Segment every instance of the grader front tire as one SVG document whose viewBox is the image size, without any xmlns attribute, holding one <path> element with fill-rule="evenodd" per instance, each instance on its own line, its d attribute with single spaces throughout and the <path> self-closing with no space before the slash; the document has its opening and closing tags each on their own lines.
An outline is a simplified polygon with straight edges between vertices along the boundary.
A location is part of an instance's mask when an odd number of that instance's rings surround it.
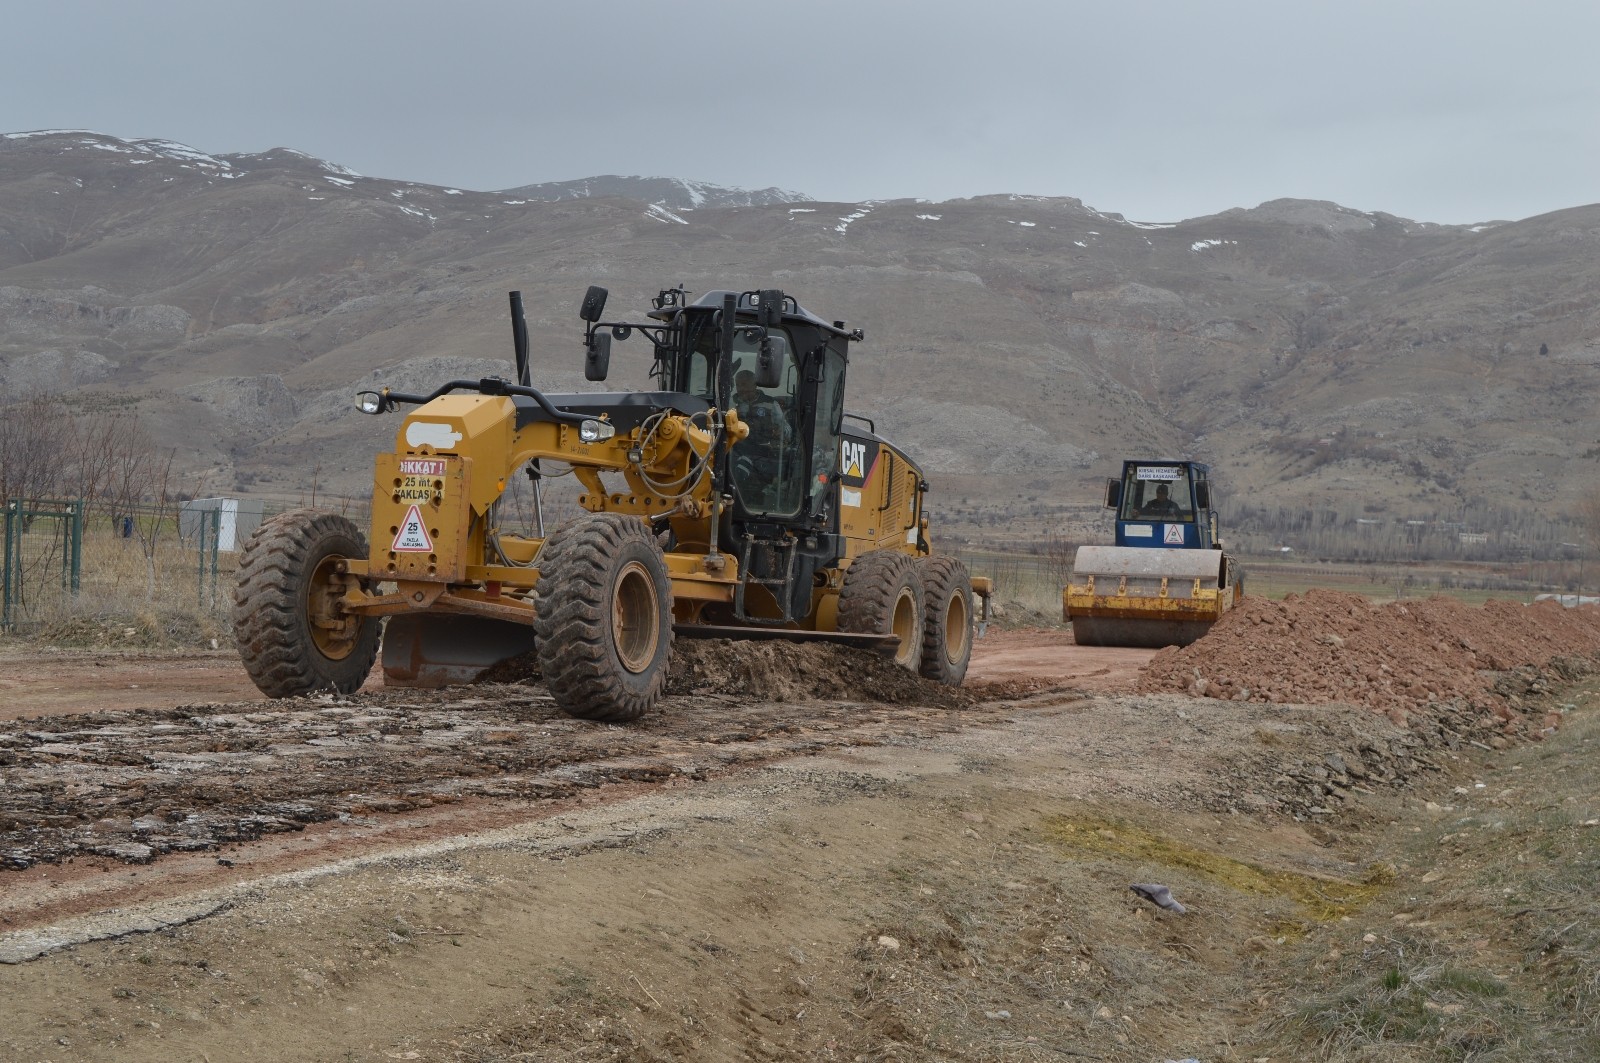
<svg viewBox="0 0 1600 1063">
<path fill-rule="evenodd" d="M 919 560 L 924 592 L 924 617 L 920 672 L 926 678 L 951 686 L 960 686 L 967 671 L 973 647 L 971 576 L 964 563 L 950 556 L 930 556 Z"/>
<path fill-rule="evenodd" d="M 234 633 L 243 664 L 254 684 L 268 697 L 283 698 L 327 690 L 346 695 L 358 689 L 370 672 L 378 651 L 380 632 L 377 620 L 343 612 L 338 603 L 345 589 L 338 571 L 341 561 L 367 557 L 366 538 L 353 522 L 339 515 L 309 510 L 294 510 L 263 522 L 243 549 L 234 597 Z"/>
<path fill-rule="evenodd" d="M 638 518 L 612 514 L 595 514 L 578 519 L 553 532 L 540 552 L 535 641 L 541 673 L 558 706 L 573 717 L 606 722 L 625 722 L 638 719 L 658 701 L 665 688 L 673 636 L 671 584 L 662 551 L 646 524 Z"/>
<path fill-rule="evenodd" d="M 839 595 L 837 614 L 838 630 L 846 632 L 899 636 L 900 642 L 895 657 L 896 664 L 916 672 L 922 654 L 923 636 L 923 590 L 917 566 L 910 556 L 896 551 L 881 550 L 866 553 L 853 560 L 845 572 Z"/>
</svg>

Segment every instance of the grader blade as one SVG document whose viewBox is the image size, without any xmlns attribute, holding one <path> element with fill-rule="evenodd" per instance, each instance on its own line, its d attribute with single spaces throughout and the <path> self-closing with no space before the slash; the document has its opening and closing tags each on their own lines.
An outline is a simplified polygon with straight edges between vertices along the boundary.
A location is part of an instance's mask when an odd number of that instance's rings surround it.
<svg viewBox="0 0 1600 1063">
<path fill-rule="evenodd" d="M 495 619 L 463 615 L 402 614 L 391 617 L 385 626 L 382 644 L 382 666 L 386 685 L 431 688 L 474 682 L 496 664 L 531 652 L 535 645 L 532 627 Z"/>
</svg>

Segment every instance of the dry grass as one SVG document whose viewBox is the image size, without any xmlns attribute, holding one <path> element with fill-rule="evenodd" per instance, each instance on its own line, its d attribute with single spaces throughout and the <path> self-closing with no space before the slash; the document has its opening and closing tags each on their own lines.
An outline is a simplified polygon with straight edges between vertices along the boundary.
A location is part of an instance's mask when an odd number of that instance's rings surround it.
<svg viewBox="0 0 1600 1063">
<path fill-rule="evenodd" d="M 170 522 L 161 528 L 150 556 L 139 539 L 116 536 L 104 519 L 85 521 L 78 591 L 74 596 L 63 583 L 63 544 L 51 528 L 41 527 L 22 537 L 19 547 L 23 557 L 21 599 L 14 604 L 15 636 L 61 645 L 209 646 L 212 640 L 231 640 L 231 596 L 238 554 L 225 552 L 203 558 L 194 541 L 180 542 Z"/>
<path fill-rule="evenodd" d="M 1421 828 L 1414 817 L 1381 841 L 1402 871 L 1399 886 L 1367 911 L 1362 922 L 1311 934 L 1280 979 L 1278 1010 L 1256 1055 L 1325 1060 L 1503 1061 L 1509 1063 L 1600 1059 L 1600 857 L 1600 808 L 1592 784 L 1600 742 L 1600 720 L 1593 711 L 1568 713 L 1562 733 L 1547 743 L 1525 747 L 1467 769 L 1485 783 L 1481 793 L 1470 777 Z M 1568 706 L 1600 704 L 1600 683 L 1591 682 L 1564 695 Z"/>
<path fill-rule="evenodd" d="M 957 555 L 965 562 L 973 576 L 986 576 L 995 580 L 995 600 L 1008 612 L 1004 620 L 1033 624 L 1059 624 L 1062 620 L 1062 593 L 1070 567 L 1057 558 L 1028 554 L 1009 554 L 990 551 L 958 551 Z"/>
</svg>

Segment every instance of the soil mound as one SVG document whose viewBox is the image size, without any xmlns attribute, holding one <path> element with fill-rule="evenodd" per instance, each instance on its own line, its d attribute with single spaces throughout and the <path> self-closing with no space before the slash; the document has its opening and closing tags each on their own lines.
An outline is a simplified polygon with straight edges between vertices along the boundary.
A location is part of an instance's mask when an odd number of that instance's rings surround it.
<svg viewBox="0 0 1600 1063">
<path fill-rule="evenodd" d="M 1247 597 L 1204 637 L 1188 647 L 1163 649 L 1145 668 L 1138 685 L 1143 692 L 1183 691 L 1196 696 L 1279 703 L 1348 703 L 1382 713 L 1401 726 L 1452 714 L 1469 713 L 1470 725 L 1450 728 L 1506 733 L 1540 729 L 1558 722 L 1545 717 L 1529 722 L 1524 695 L 1538 691 L 1539 681 L 1517 670 L 1586 671 L 1600 655 L 1600 609 L 1567 609 L 1554 602 L 1520 603 L 1494 600 L 1478 608 L 1446 596 L 1376 605 L 1355 594 L 1314 590 L 1279 601 Z"/>
<path fill-rule="evenodd" d="M 953 707 L 970 702 L 971 697 L 958 689 L 935 683 L 896 665 L 893 660 L 876 652 L 823 643 L 796 643 L 777 641 L 679 639 L 675 641 L 667 688 L 668 695 L 716 694 L 776 702 L 825 701 L 859 701 Z"/>
<path fill-rule="evenodd" d="M 720 695 L 770 702 L 863 701 L 951 708 L 974 702 L 973 694 L 936 683 L 898 666 L 887 656 L 866 650 L 823 643 L 679 638 L 674 641 L 666 692 L 669 696 Z M 478 683 L 525 684 L 540 680 L 536 654 L 532 652 L 496 664 L 479 679 Z"/>
</svg>

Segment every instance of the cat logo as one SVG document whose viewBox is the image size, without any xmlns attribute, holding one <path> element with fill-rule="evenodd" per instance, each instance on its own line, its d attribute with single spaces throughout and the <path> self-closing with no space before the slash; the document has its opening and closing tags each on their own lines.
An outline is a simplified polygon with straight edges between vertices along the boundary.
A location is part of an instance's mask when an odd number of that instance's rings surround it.
<svg viewBox="0 0 1600 1063">
<path fill-rule="evenodd" d="M 861 479 L 865 476 L 866 444 L 847 440 L 843 440 L 841 446 L 841 475 L 845 478 Z"/>
</svg>

